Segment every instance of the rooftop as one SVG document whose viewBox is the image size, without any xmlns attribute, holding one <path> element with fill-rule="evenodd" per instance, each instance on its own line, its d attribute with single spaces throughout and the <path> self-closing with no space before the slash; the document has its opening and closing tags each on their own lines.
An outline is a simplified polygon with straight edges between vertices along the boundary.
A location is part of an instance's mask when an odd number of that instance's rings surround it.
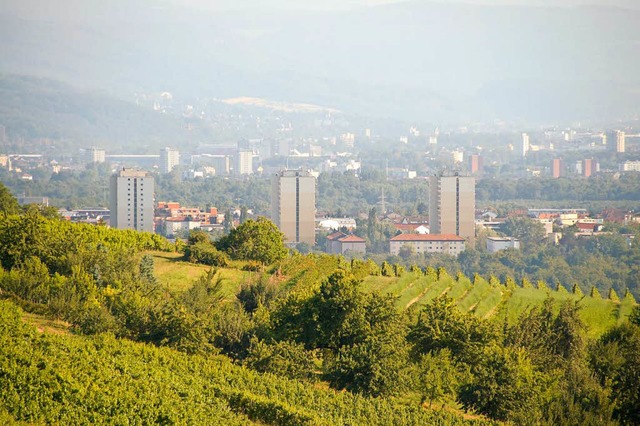
<svg viewBox="0 0 640 426">
<path fill-rule="evenodd" d="M 465 241 L 465 239 L 459 236 L 451 234 L 402 234 L 391 238 L 391 241 Z"/>
</svg>

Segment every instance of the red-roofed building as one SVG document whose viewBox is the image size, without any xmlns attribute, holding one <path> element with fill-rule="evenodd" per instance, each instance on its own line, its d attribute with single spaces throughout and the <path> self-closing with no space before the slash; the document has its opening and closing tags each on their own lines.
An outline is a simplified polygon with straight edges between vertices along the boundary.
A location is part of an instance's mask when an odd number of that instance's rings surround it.
<svg viewBox="0 0 640 426">
<path fill-rule="evenodd" d="M 603 225 L 604 224 L 591 221 L 587 222 L 578 221 L 576 224 L 579 233 L 596 233 L 602 231 L 603 227 Z"/>
<path fill-rule="evenodd" d="M 393 255 L 398 255 L 402 247 L 407 246 L 412 247 L 416 254 L 429 253 L 444 253 L 456 256 L 465 250 L 465 239 L 459 236 L 451 234 L 401 234 L 390 239 L 390 253 Z"/>
<path fill-rule="evenodd" d="M 366 254 L 366 240 L 360 237 L 350 234 L 348 235 L 341 232 L 336 232 L 326 237 L 326 252 L 332 254 L 343 254 L 349 251 L 355 253 Z"/>
</svg>

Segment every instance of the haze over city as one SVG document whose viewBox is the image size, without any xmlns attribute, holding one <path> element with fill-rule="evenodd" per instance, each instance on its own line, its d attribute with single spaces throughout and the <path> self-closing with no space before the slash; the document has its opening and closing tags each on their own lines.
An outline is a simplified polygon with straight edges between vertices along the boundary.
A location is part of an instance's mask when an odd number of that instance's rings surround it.
<svg viewBox="0 0 640 426">
<path fill-rule="evenodd" d="M 0 424 L 329 425 L 637 425 L 640 418 L 640 28 L 640 5 L 637 0 L 477 0 L 455 1 L 385 0 L 0 0 Z"/>
<path fill-rule="evenodd" d="M 615 119 L 634 115 L 640 86 L 637 24 L 640 14 L 633 2 L 540 1 L 468 2 L 246 2 L 69 1 L 43 2 L 31 1 L 7 2 L 0 12 L 0 37 L 11 42 L 2 45 L 0 72 L 35 75 L 60 80 L 79 87 L 107 92 L 129 100 L 134 91 L 168 91 L 183 98 L 210 97 L 221 99 L 243 96 L 316 104 L 359 115 L 445 122 L 506 120 L 532 124 L 551 124 L 558 121 Z"/>
</svg>

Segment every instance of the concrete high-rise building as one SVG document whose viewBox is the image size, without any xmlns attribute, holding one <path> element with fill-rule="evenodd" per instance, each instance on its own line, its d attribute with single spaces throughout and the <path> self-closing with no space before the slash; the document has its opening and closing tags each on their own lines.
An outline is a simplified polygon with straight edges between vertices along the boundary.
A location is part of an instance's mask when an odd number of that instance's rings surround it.
<svg viewBox="0 0 640 426">
<path fill-rule="evenodd" d="M 581 171 L 583 177 L 589 177 L 599 171 L 599 163 L 593 159 L 584 159 L 582 162 L 582 167 Z"/>
<path fill-rule="evenodd" d="M 429 224 L 431 234 L 454 234 L 467 239 L 472 246 L 475 240 L 475 178 L 458 176 L 432 176 L 430 180 L 430 200 L 429 204 L 430 212 Z"/>
<path fill-rule="evenodd" d="M 285 242 L 292 244 L 305 242 L 311 246 L 315 245 L 315 197 L 316 179 L 308 172 L 297 170 L 284 170 L 272 177 L 272 195 L 271 200 L 272 220 L 285 235 Z"/>
<path fill-rule="evenodd" d="M 552 160 L 552 164 L 551 169 L 553 179 L 554 178 L 559 178 L 563 176 L 564 174 L 564 165 L 562 159 L 556 158 Z"/>
<path fill-rule="evenodd" d="M 237 153 L 236 163 L 236 167 L 235 172 L 239 175 L 248 175 L 253 174 L 253 152 L 249 150 L 239 150 Z"/>
<path fill-rule="evenodd" d="M 105 163 L 106 159 L 106 153 L 105 149 L 94 147 L 85 149 L 85 163 Z"/>
<path fill-rule="evenodd" d="M 617 131 L 609 131 L 605 133 L 604 140 L 608 150 L 613 152 L 622 153 L 626 152 L 626 136 L 624 131 L 615 130 Z"/>
<path fill-rule="evenodd" d="M 153 176 L 144 171 L 123 168 L 111 176 L 110 181 L 110 196 L 109 200 L 110 214 L 110 223 L 111 227 L 121 229 L 132 229 L 140 231 L 154 232 L 154 180 Z"/>
<path fill-rule="evenodd" d="M 160 169 L 161 173 L 171 173 L 175 166 L 178 166 L 180 161 L 179 151 L 168 147 L 160 150 Z"/>
<path fill-rule="evenodd" d="M 483 170 L 483 158 L 481 155 L 477 154 L 472 154 L 469 158 L 469 169 L 471 174 L 482 174 Z"/>
<path fill-rule="evenodd" d="M 522 157 L 525 157 L 531 148 L 529 135 L 526 133 L 522 133 L 522 142 L 521 151 Z"/>
<path fill-rule="evenodd" d="M 625 153 L 626 151 L 626 136 L 624 131 L 616 131 L 616 144 L 615 148 L 617 153 Z"/>
</svg>

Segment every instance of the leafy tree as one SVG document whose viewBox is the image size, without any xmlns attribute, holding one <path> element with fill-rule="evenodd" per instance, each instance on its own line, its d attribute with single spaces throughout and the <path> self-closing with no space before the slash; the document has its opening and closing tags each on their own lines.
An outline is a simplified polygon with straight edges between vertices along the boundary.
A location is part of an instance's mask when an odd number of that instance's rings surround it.
<svg viewBox="0 0 640 426">
<path fill-rule="evenodd" d="M 214 245 L 207 241 L 208 242 L 199 242 L 186 246 L 184 252 L 184 258 L 190 262 L 217 267 L 226 267 L 229 263 L 229 259 L 226 253 L 218 250 Z"/>
<path fill-rule="evenodd" d="M 400 248 L 398 255 L 405 261 L 409 259 L 415 255 L 415 248 L 412 246 L 414 245 L 406 244 Z"/>
<path fill-rule="evenodd" d="M 361 298 L 361 306 L 353 306 L 350 315 L 344 316 L 343 324 L 337 327 L 343 338 L 336 350 L 326 356 L 324 368 L 325 375 L 332 387 L 348 390 L 372 396 L 385 396 L 398 394 L 405 389 L 407 366 L 408 347 L 406 342 L 404 325 L 401 317 L 397 312 L 392 298 L 374 293 Z M 362 317 L 366 311 L 366 320 Z"/>
<path fill-rule="evenodd" d="M 470 362 L 481 352 L 484 346 L 495 339 L 496 335 L 491 325 L 480 320 L 472 314 L 463 313 L 458 309 L 453 300 L 445 295 L 436 298 L 421 311 L 416 324 L 411 327 L 408 337 L 409 342 L 413 345 L 412 351 L 415 357 L 434 351 L 449 349 L 453 357 L 458 360 L 466 360 Z"/>
<path fill-rule="evenodd" d="M 512 421 L 517 424 L 538 424 L 542 418 L 542 411 L 543 403 L 541 396 L 545 387 L 545 378 L 535 370 L 524 349 L 492 345 L 487 347 L 472 366 L 473 378 L 471 382 L 462 386 L 460 391 L 459 398 L 463 405 L 468 408 L 472 408 L 494 419 L 505 421 Z"/>
<path fill-rule="evenodd" d="M 188 243 L 190 245 L 194 245 L 200 243 L 209 243 L 212 241 L 211 240 L 208 233 L 199 229 L 195 229 L 190 231 L 189 230 Z"/>
<path fill-rule="evenodd" d="M 544 227 L 541 223 L 528 218 L 516 217 L 507 219 L 502 229 L 502 231 L 507 235 L 518 239 L 522 241 L 525 247 L 539 244 L 541 240 L 543 240 L 545 236 L 545 232 Z"/>
<path fill-rule="evenodd" d="M 224 251 L 230 255 L 233 259 L 258 261 L 264 264 L 270 264 L 283 259 L 287 256 L 288 251 L 284 246 L 284 234 L 271 222 L 264 218 L 260 218 L 256 221 L 250 219 L 245 222 L 217 241 L 216 246 L 219 250 Z"/>
<path fill-rule="evenodd" d="M 428 401 L 430 409 L 434 401 L 440 400 L 444 398 L 453 400 L 457 395 L 458 388 L 463 377 L 463 375 L 459 370 L 452 358 L 450 350 L 445 348 L 439 351 L 433 351 L 422 356 L 418 365 L 418 388 L 422 396 L 423 402 Z"/>
<path fill-rule="evenodd" d="M 239 303 L 224 303 L 214 316 L 214 323 L 216 333 L 213 340 L 216 347 L 220 348 L 223 353 L 235 359 L 242 359 L 246 357 L 249 348 L 252 329 L 252 325 L 250 317 Z"/>
<path fill-rule="evenodd" d="M 0 210 L 5 217 L 8 215 L 17 214 L 20 212 L 20 207 L 17 199 L 13 196 L 9 190 L 4 184 L 0 183 Z"/>
</svg>

